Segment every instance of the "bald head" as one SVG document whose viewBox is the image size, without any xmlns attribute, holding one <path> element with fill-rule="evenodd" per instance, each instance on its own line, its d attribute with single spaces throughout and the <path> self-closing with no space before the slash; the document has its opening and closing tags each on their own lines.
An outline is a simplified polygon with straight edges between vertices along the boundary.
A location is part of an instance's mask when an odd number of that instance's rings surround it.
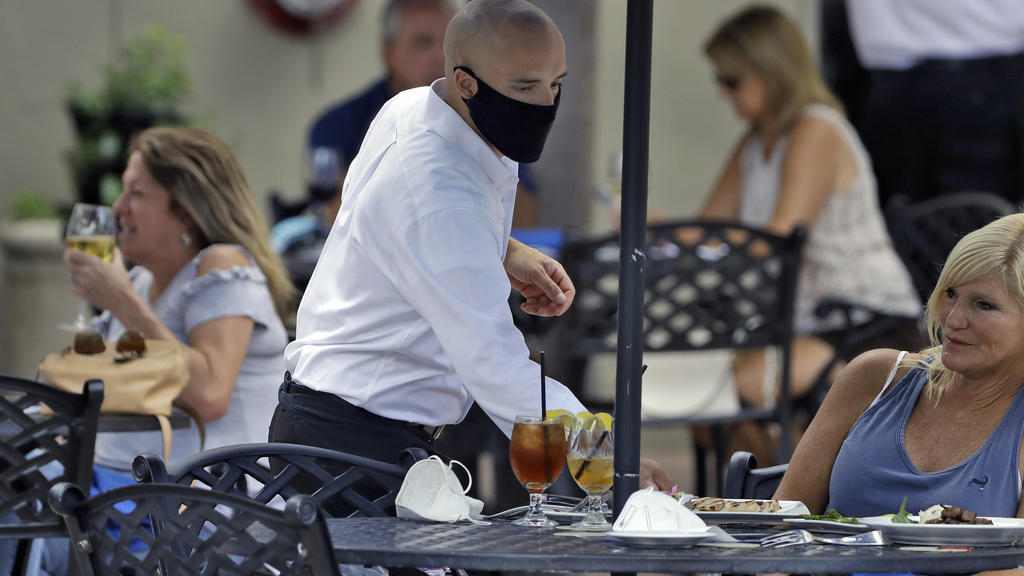
<svg viewBox="0 0 1024 576">
<path fill-rule="evenodd" d="M 445 35 L 444 48 L 446 73 L 450 75 L 455 66 L 465 66 L 478 70 L 484 70 L 492 66 L 495 58 L 510 50 L 519 50 L 529 45 L 532 40 L 543 39 L 555 35 L 561 38 L 556 25 L 546 13 L 525 0 L 473 0 L 455 15 L 450 22 Z"/>
<path fill-rule="evenodd" d="M 505 154 L 514 159 L 529 158 L 536 160 L 553 119 L 563 80 L 567 73 L 564 41 L 554 22 L 541 10 L 525 0 L 473 0 L 449 22 L 444 41 L 446 87 L 445 100 L 499 155 Z M 525 113 L 533 123 L 548 116 L 536 126 L 536 134 L 522 136 L 521 116 L 501 101 L 502 97 L 530 105 L 548 108 L 538 114 L 534 111 Z M 489 136 L 478 126 L 469 109 L 471 100 L 481 118 L 502 117 L 509 124 L 488 129 Z M 532 143 L 528 152 L 515 150 L 516 144 L 506 142 L 504 152 L 494 142 L 510 131 Z M 485 103 L 476 99 L 481 87 L 485 88 Z M 497 100 L 487 94 L 498 93 Z"/>
</svg>

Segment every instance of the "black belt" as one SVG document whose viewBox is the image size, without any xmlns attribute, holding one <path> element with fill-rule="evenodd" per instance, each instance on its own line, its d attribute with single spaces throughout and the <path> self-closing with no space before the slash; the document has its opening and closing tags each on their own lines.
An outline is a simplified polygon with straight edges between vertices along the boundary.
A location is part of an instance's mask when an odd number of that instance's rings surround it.
<svg viewBox="0 0 1024 576">
<path fill-rule="evenodd" d="M 902 70 L 872 69 L 871 73 L 878 76 L 886 76 L 905 75 L 970 71 L 982 71 L 986 70 L 1001 71 L 1024 65 L 1024 53 L 974 58 L 929 58 L 921 60 L 909 68 Z"/>
<path fill-rule="evenodd" d="M 282 385 L 281 390 L 289 394 L 315 396 L 323 397 L 326 401 L 346 404 L 366 417 L 386 424 L 416 428 L 421 430 L 434 440 L 439 439 L 445 425 L 438 426 L 426 425 L 413 422 L 403 421 L 389 418 L 379 415 L 359 406 L 354 405 L 338 395 L 326 392 L 317 391 L 295 382 L 292 378 L 290 372 L 286 371 Z"/>
</svg>

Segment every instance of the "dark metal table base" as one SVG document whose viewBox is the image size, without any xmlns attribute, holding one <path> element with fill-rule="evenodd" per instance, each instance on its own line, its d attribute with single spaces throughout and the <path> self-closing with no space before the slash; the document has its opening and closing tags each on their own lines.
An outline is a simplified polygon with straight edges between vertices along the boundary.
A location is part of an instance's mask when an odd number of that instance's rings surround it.
<svg viewBox="0 0 1024 576">
<path fill-rule="evenodd" d="M 474 570 L 644 572 L 681 573 L 696 572 L 743 573 L 785 572 L 791 573 L 908 572 L 936 574 L 976 572 L 982 570 L 1011 568 L 1024 564 L 1024 548 L 1001 547 L 952 552 L 905 550 L 895 546 L 867 547 L 813 545 L 782 548 L 729 548 L 706 546 L 686 548 L 637 548 L 623 546 L 604 538 L 581 538 L 565 535 L 562 530 L 542 532 L 501 522 L 486 526 L 418 522 L 393 518 L 342 518 L 327 520 L 338 562 L 395 566 L 436 567 L 444 566 Z"/>
</svg>

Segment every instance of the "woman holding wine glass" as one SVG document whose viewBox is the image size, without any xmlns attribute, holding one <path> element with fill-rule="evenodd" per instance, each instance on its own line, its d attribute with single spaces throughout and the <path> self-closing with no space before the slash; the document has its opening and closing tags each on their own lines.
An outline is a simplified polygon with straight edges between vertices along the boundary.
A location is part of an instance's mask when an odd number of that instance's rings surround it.
<svg viewBox="0 0 1024 576">
<path fill-rule="evenodd" d="M 269 244 L 266 225 L 252 198 L 240 165 L 224 143 L 213 134 L 193 128 L 154 128 L 138 134 L 131 143 L 128 166 L 123 175 L 124 191 L 112 208 L 118 224 L 118 246 L 110 262 L 83 251 L 67 250 L 64 255 L 75 294 L 104 311 L 91 325 L 108 341 L 115 340 L 127 330 L 135 330 L 148 339 L 178 340 L 186 346 L 190 380 L 179 398 L 193 406 L 206 424 L 205 449 L 223 445 L 265 441 L 283 366 L 282 354 L 287 338 L 282 319 L 295 292 L 286 271 Z M 128 476 L 136 454 L 162 452 L 160 432 L 99 434 L 96 446 L 96 464 Z M 200 451 L 196 427 L 174 431 L 171 462 Z M 135 265 L 126 271 L 125 260 Z"/>
</svg>

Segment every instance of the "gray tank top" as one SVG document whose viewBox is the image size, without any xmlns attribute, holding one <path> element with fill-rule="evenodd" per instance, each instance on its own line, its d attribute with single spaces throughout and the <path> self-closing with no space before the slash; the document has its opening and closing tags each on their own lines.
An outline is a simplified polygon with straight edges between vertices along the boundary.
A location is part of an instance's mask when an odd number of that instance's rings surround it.
<svg viewBox="0 0 1024 576">
<path fill-rule="evenodd" d="M 849 516 L 872 516 L 898 512 L 903 496 L 907 496 L 907 510 L 913 514 L 935 504 L 956 505 L 986 516 L 1015 517 L 1021 493 L 1021 481 L 1019 473 L 1019 453 L 1024 424 L 1024 388 L 1018 391 L 1008 411 L 992 434 L 973 455 L 949 468 L 933 472 L 922 472 L 915 467 L 906 451 L 904 432 L 911 413 L 927 381 L 927 372 L 921 368 L 914 368 L 905 375 L 890 393 L 880 398 L 859 417 L 842 445 L 832 470 L 829 487 L 829 507 Z"/>
</svg>

